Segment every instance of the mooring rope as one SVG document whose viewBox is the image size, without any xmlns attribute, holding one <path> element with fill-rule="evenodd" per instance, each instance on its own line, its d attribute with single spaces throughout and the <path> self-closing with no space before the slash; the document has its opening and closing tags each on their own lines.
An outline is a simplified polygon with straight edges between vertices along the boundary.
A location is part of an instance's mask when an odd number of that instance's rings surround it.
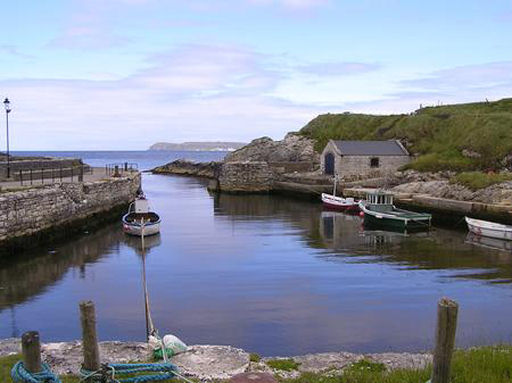
<svg viewBox="0 0 512 383">
<path fill-rule="evenodd" d="M 59 377 L 52 372 L 50 368 L 47 364 L 43 363 L 41 365 L 42 370 L 40 372 L 34 373 L 31 372 L 26 369 L 22 361 L 18 361 L 13 367 L 11 371 L 11 377 L 14 382 L 39 383 L 61 383 Z"/>
<path fill-rule="evenodd" d="M 102 368 L 96 371 L 90 371 L 82 368 L 79 373 L 82 377 L 81 381 L 85 381 L 91 379 L 95 380 L 108 381 L 123 383 L 140 383 L 169 380 L 177 376 L 181 376 L 178 372 L 178 367 L 170 363 L 148 363 L 128 364 L 113 363 L 102 365 Z M 143 375 L 144 372 L 153 372 L 158 374 Z M 123 377 L 122 376 L 131 375 L 135 374 L 135 376 Z M 116 377 L 121 376 L 121 378 Z"/>
</svg>

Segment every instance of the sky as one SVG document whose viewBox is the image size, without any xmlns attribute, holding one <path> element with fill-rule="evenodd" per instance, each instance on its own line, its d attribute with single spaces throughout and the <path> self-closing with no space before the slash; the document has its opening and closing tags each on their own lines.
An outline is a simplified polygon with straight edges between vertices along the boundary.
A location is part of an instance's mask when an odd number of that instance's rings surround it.
<svg viewBox="0 0 512 383">
<path fill-rule="evenodd" d="M 380 114 L 412 112 L 420 106 L 512 98 L 512 1 L 438 0 L 156 0 L 18 0 L 3 3 L 0 30 L 0 98 L 9 97 L 13 109 L 9 116 L 11 150 L 144 150 L 154 142 L 212 141 L 248 141 L 264 135 L 280 140 L 287 132 L 298 130 L 319 114 L 353 112 Z M 5 122 L 0 118 L 0 149 L 5 145 Z"/>
</svg>

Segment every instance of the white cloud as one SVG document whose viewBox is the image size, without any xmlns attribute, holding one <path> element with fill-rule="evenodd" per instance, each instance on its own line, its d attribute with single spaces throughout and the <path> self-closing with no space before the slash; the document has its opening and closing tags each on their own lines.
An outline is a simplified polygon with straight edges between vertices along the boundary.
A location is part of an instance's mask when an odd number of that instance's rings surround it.
<svg viewBox="0 0 512 383">
<path fill-rule="evenodd" d="M 152 57 L 153 66 L 128 77 L 118 80 L 22 80 L 0 81 L 0 87 L 5 90 L 12 100 L 14 108 L 11 118 L 13 128 L 12 147 L 22 149 L 124 149 L 143 149 L 157 141 L 212 140 L 249 140 L 257 136 L 268 135 L 278 138 L 304 124 L 319 112 L 312 107 L 287 103 L 270 96 L 280 78 L 280 73 L 265 69 L 264 56 L 238 47 L 218 46 L 187 45 L 173 51 Z"/>
</svg>

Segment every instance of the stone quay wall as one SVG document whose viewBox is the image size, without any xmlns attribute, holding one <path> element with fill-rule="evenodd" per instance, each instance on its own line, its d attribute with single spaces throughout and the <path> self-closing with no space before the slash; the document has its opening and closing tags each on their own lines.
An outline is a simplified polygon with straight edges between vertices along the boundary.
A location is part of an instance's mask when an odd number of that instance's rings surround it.
<svg viewBox="0 0 512 383">
<path fill-rule="evenodd" d="M 20 191 L 0 193 L 0 245 L 14 239 L 26 237 L 50 230 L 56 230 L 101 213 L 105 213 L 133 201 L 140 186 L 141 181 L 140 172 L 127 177 L 113 178 L 93 182 L 77 183 L 59 183 Z"/>
<path fill-rule="evenodd" d="M 274 174 L 268 163 L 263 161 L 244 161 L 240 162 L 227 162 L 223 164 L 219 172 L 218 183 L 218 187 L 220 191 L 237 193 L 240 192 L 246 192 L 261 193 L 271 191 L 273 186 Z"/>
</svg>

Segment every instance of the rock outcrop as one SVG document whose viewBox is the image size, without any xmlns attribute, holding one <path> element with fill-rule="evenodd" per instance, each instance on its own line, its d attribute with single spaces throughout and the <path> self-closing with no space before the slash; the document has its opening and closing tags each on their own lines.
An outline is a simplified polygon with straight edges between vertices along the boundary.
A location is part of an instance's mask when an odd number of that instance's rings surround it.
<svg viewBox="0 0 512 383">
<path fill-rule="evenodd" d="M 165 165 L 154 168 L 152 172 L 156 174 L 173 174 L 191 176 L 195 176 L 209 178 L 216 178 L 222 163 L 213 161 L 204 163 L 200 162 L 196 162 L 185 160 L 180 160 L 180 159 L 171 162 Z"/>
<path fill-rule="evenodd" d="M 233 376 L 245 372 L 266 372 L 279 375 L 283 378 L 297 377 L 302 373 L 312 372 L 319 373 L 335 373 L 350 365 L 363 359 L 371 360 L 376 363 L 382 363 L 388 370 L 399 369 L 419 369 L 424 368 L 432 361 L 432 355 L 425 353 L 393 353 L 371 354 L 358 354 L 346 352 L 334 352 L 313 354 L 291 357 L 299 365 L 298 370 L 288 371 L 273 369 L 266 363 L 272 358 L 266 357 L 257 362 L 251 362 L 249 353 L 241 349 L 229 346 L 201 345 L 189 346 L 188 351 L 173 357 L 170 361 L 177 365 L 181 373 L 200 381 L 215 381 L 228 379 Z M 44 362 L 48 363 L 53 371 L 59 375 L 70 374 L 78 374 L 82 361 L 82 351 L 81 342 L 77 341 L 42 344 L 42 358 Z M 137 361 L 142 362 L 150 360 L 151 352 L 147 343 L 137 342 L 128 342 L 110 341 L 99 343 L 101 362 L 114 363 L 127 363 Z M 0 357 L 20 353 L 21 349 L 20 340 L 12 338 L 0 340 Z"/>
<path fill-rule="evenodd" d="M 430 181 L 421 181 L 405 183 L 396 186 L 391 189 L 395 192 L 406 194 L 425 194 L 433 197 L 464 201 L 480 202 L 488 204 L 498 204 L 503 205 L 508 204 L 512 204 L 512 182 L 506 182 L 490 186 L 479 190 L 473 191 L 461 185 L 452 183 L 446 180 L 434 180 Z"/>
<path fill-rule="evenodd" d="M 254 140 L 247 145 L 231 153 L 225 158 L 225 162 L 256 161 L 261 161 L 270 163 L 279 162 L 308 162 L 319 165 L 320 159 L 320 155 L 314 150 L 314 141 L 306 137 L 296 133 L 288 133 L 282 141 L 275 141 L 268 137 L 262 137 Z"/>
</svg>

